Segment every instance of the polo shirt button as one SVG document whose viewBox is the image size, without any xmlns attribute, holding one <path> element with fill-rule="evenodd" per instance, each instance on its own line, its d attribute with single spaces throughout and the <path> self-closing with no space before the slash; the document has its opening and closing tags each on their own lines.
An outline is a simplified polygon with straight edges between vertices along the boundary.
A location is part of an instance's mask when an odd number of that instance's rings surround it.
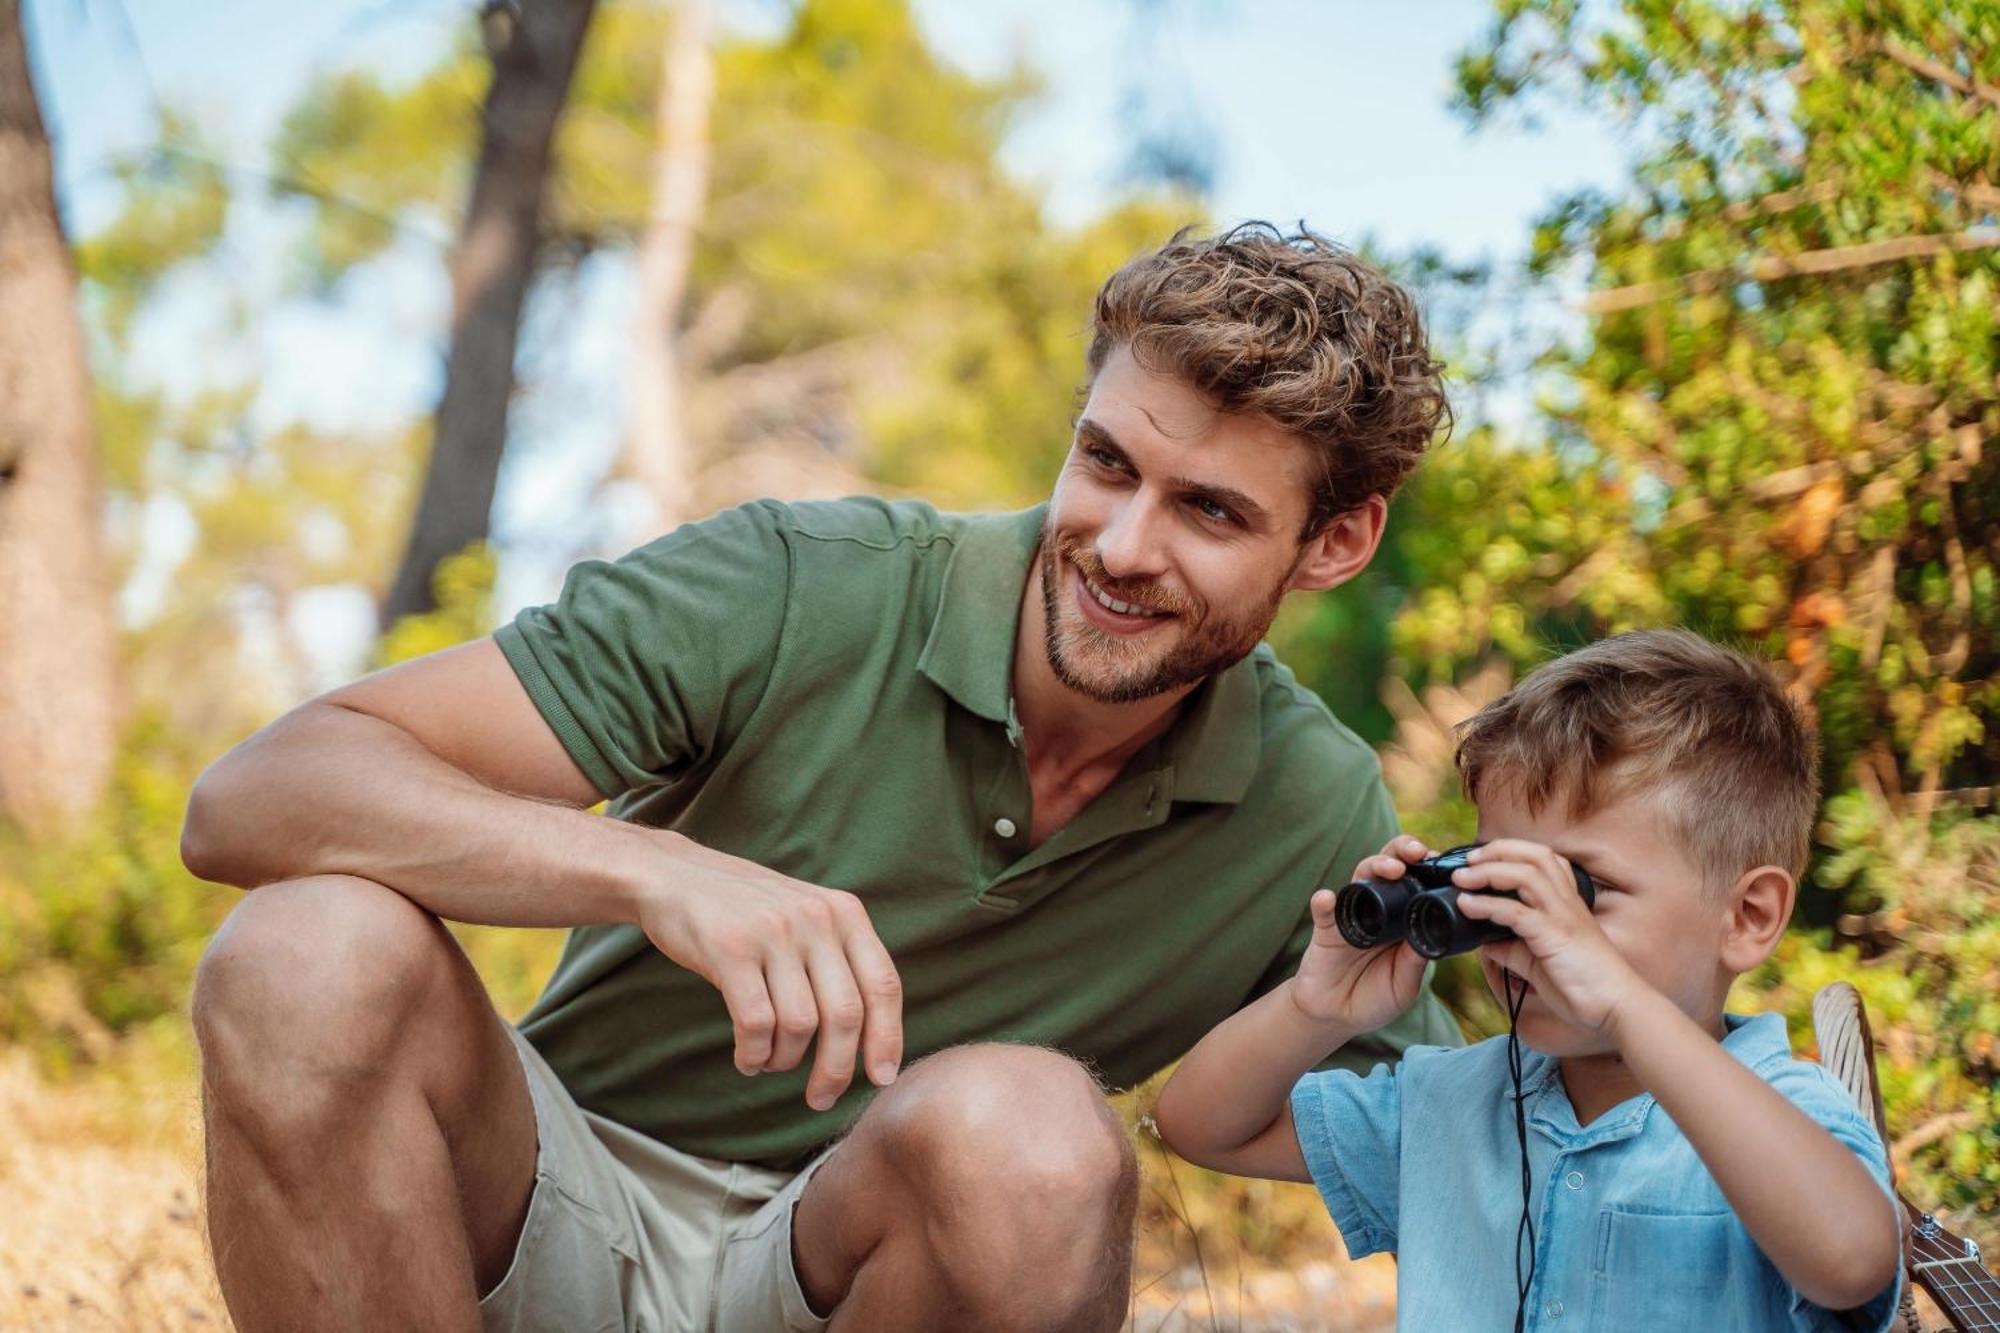
<svg viewBox="0 0 2000 1333">
<path fill-rule="evenodd" d="M 995 834 L 1004 839 L 1015 837 L 1018 830 L 1016 824 L 1009 818 L 1002 816 L 994 821 L 993 828 Z"/>
<path fill-rule="evenodd" d="M 1584 1178 L 1580 1172 L 1571 1169 L 1565 1177 L 1565 1184 L 1572 1190 L 1580 1190 L 1584 1183 Z"/>
<path fill-rule="evenodd" d="M 1545 1314 L 1551 1319 L 1561 1318 L 1565 1312 L 1565 1307 L 1562 1301 L 1558 1299 L 1549 1301 L 1545 1307 Z"/>
</svg>

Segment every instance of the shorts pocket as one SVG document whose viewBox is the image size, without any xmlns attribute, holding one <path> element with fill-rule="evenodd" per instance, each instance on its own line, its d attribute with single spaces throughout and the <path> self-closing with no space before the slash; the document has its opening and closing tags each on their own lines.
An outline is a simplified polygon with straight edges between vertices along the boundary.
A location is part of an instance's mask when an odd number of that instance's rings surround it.
<svg viewBox="0 0 2000 1333">
<path fill-rule="evenodd" d="M 538 1171 L 529 1207 L 510 1266 L 500 1282 L 480 1302 L 484 1333 L 624 1333 L 624 1259 L 614 1248 L 601 1214 L 571 1198 L 550 1175 Z"/>
</svg>

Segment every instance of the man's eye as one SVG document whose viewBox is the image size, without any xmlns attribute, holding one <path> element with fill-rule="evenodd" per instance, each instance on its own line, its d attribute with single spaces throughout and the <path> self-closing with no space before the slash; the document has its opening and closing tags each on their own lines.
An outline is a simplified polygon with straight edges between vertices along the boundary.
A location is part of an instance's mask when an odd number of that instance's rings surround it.
<svg viewBox="0 0 2000 1333">
<path fill-rule="evenodd" d="M 1191 500 L 1191 504 L 1203 517 L 1215 522 L 1232 522 L 1236 519 L 1233 512 L 1218 502 L 1206 497 L 1197 497 Z"/>
<path fill-rule="evenodd" d="M 1085 447 L 1085 457 L 1095 464 L 1108 469 L 1117 470 L 1120 465 L 1120 460 L 1114 455 L 1100 447 Z"/>
</svg>

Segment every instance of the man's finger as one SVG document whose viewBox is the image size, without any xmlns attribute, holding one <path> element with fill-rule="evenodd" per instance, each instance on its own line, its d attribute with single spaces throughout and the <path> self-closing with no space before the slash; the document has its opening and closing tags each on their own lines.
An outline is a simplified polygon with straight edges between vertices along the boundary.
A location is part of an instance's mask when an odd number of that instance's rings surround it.
<svg viewBox="0 0 2000 1333">
<path fill-rule="evenodd" d="M 775 1013 L 761 969 L 749 964 L 739 964 L 717 974 L 716 983 L 731 1017 L 735 1038 L 734 1061 L 738 1071 L 747 1075 L 763 1071 L 769 1062 L 775 1035 Z"/>
<path fill-rule="evenodd" d="M 903 1060 L 902 987 L 896 965 L 862 910 L 841 934 L 850 972 L 860 992 L 863 1009 L 861 1056 L 867 1077 L 879 1087 L 893 1082 Z"/>
<path fill-rule="evenodd" d="M 764 977 L 776 1015 L 776 1029 L 772 1052 L 764 1067 L 767 1072 L 789 1070 L 799 1063 L 818 1026 L 818 1008 L 804 967 L 797 955 L 786 949 L 767 955 L 764 966 Z"/>
<path fill-rule="evenodd" d="M 844 952 L 836 942 L 828 940 L 814 945 L 805 963 L 817 1006 L 819 1022 L 813 1067 L 806 1089 L 806 1101 L 816 1110 L 828 1110 L 851 1083 L 864 1017 L 863 1003 Z"/>
</svg>

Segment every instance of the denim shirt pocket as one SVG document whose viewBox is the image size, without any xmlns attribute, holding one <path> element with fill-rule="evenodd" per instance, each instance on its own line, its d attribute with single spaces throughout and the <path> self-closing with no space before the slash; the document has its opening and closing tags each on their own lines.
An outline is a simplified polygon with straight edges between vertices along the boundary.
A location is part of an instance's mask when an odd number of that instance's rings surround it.
<svg viewBox="0 0 2000 1333">
<path fill-rule="evenodd" d="M 1693 1328 L 1721 1330 L 1740 1326 L 1730 1313 L 1731 1267 L 1739 1223 L 1732 1212 L 1656 1212 L 1613 1207 L 1599 1213 L 1594 1249 L 1592 1318 L 1589 1327 L 1602 1333 L 1631 1330 Z"/>
</svg>

